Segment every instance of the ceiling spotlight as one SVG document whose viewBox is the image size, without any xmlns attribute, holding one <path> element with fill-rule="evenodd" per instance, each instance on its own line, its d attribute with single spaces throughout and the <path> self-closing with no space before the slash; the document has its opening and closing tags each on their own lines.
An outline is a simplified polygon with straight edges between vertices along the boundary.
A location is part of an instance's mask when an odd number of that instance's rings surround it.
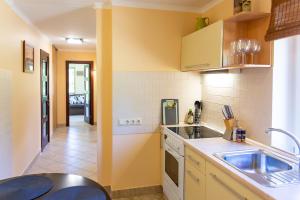
<svg viewBox="0 0 300 200">
<path fill-rule="evenodd" d="M 67 43 L 72 44 L 83 44 L 84 40 L 81 38 L 66 38 Z"/>
</svg>

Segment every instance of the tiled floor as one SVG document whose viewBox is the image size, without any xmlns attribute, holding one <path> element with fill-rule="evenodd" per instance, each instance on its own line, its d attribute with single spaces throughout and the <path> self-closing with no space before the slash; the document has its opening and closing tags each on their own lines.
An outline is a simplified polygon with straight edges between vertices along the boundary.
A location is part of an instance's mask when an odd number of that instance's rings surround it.
<svg viewBox="0 0 300 200">
<path fill-rule="evenodd" d="M 70 119 L 70 128 L 62 127 L 56 129 L 51 141 L 46 147 L 43 153 L 41 153 L 35 161 L 27 171 L 26 174 L 43 173 L 68 173 L 77 174 L 97 181 L 97 143 L 96 126 L 91 126 L 83 122 L 83 117 L 79 116 Z"/>
<path fill-rule="evenodd" d="M 165 200 L 162 194 L 154 194 L 152 195 L 144 195 L 132 197 L 127 198 L 123 198 L 113 199 L 114 200 Z"/>
<path fill-rule="evenodd" d="M 93 180 L 97 181 L 97 145 L 96 126 L 91 126 L 83 122 L 83 116 L 77 116 L 70 119 L 70 128 L 62 127 L 56 129 L 51 141 L 27 171 L 26 174 L 49 173 L 69 173 L 76 174 L 87 177 Z M 119 198 L 113 200 L 164 200 L 162 194 L 153 194 L 149 195 L 144 195 L 136 196 L 128 198 Z"/>
</svg>

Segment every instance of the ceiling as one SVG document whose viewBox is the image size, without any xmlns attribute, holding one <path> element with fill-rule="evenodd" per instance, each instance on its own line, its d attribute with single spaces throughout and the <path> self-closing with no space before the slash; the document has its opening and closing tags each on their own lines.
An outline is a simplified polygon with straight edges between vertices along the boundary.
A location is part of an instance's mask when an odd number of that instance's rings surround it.
<svg viewBox="0 0 300 200">
<path fill-rule="evenodd" d="M 96 41 L 96 15 L 94 7 L 96 5 L 100 5 L 108 0 L 6 0 L 8 3 L 23 19 L 37 27 L 41 32 L 48 36 L 54 45 L 61 50 L 72 50 L 95 51 Z M 156 8 L 189 11 L 195 11 L 195 8 L 199 9 L 204 6 L 205 6 L 217 0 L 113 0 L 113 4 L 119 5 Z M 84 44 L 80 45 L 73 45 L 66 43 L 65 38 L 67 37 L 73 37 L 84 38 Z"/>
</svg>

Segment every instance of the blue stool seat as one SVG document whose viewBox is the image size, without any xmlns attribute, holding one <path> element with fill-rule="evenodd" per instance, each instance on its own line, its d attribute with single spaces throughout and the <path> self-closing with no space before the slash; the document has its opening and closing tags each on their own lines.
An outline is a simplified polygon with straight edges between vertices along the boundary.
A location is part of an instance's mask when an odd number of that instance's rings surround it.
<svg viewBox="0 0 300 200">
<path fill-rule="evenodd" d="M 105 193 L 101 190 L 95 187 L 89 186 L 73 186 L 75 187 L 71 187 L 65 188 L 51 194 L 42 199 L 47 200 L 108 200 L 106 197 Z"/>
<path fill-rule="evenodd" d="M 28 176 L 24 176 L 11 179 L 8 180 L 0 184 L 0 200 L 31 200 L 36 198 L 46 193 L 51 190 L 53 186 L 53 182 L 48 178 L 46 177 L 34 175 L 30 175 Z"/>
</svg>

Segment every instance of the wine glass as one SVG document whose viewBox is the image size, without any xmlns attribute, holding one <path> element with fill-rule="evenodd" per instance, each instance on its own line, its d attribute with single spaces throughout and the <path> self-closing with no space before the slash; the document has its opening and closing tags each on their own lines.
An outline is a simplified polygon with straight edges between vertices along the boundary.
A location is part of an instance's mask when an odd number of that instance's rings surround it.
<svg viewBox="0 0 300 200">
<path fill-rule="evenodd" d="M 251 60 L 252 64 L 256 63 L 255 62 L 254 58 L 255 54 L 258 54 L 261 50 L 261 43 L 260 45 L 259 41 L 255 40 L 251 40 L 250 46 Z"/>
<path fill-rule="evenodd" d="M 238 40 L 237 41 L 237 50 L 242 56 L 242 60 L 241 64 L 246 64 L 246 53 L 247 55 L 250 51 L 251 44 L 250 40 L 246 39 L 240 39 Z"/>
<path fill-rule="evenodd" d="M 238 54 L 237 47 L 237 41 L 234 41 L 230 43 L 230 52 L 233 59 L 233 63 L 231 64 L 235 64 L 238 63 L 239 62 L 237 57 L 237 62 L 236 61 L 236 56 L 238 56 L 239 52 Z"/>
</svg>

